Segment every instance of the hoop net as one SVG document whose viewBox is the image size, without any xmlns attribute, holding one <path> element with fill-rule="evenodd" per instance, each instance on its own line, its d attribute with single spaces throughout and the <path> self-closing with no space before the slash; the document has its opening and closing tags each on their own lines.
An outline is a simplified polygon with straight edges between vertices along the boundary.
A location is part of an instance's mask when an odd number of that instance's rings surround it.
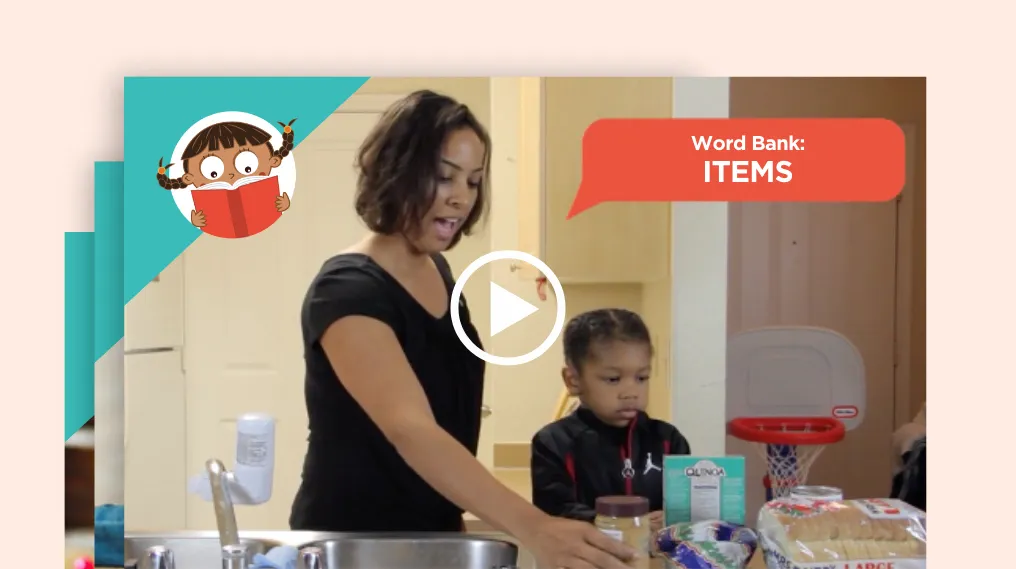
<svg viewBox="0 0 1016 569">
<path fill-rule="evenodd" d="M 840 441 L 845 434 L 844 425 L 839 420 L 822 417 L 806 418 L 740 418 L 732 420 L 727 427 L 731 435 L 750 443 L 767 464 L 767 474 L 764 480 L 767 490 L 767 500 L 787 496 L 793 488 L 806 483 L 810 468 L 827 445 Z"/>
</svg>

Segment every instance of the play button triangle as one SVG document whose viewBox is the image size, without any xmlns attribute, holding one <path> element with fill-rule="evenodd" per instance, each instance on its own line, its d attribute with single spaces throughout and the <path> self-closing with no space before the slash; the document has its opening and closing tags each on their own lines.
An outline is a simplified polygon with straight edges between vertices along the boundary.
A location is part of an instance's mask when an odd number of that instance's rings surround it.
<svg viewBox="0 0 1016 569">
<path fill-rule="evenodd" d="M 491 281 L 490 298 L 490 333 L 492 337 L 536 312 L 538 308 Z"/>
</svg>

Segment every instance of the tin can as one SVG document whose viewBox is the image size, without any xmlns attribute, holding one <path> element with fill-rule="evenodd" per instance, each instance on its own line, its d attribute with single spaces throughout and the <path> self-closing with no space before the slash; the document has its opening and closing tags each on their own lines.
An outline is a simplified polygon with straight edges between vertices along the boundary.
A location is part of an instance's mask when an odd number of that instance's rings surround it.
<svg viewBox="0 0 1016 569">
<path fill-rule="evenodd" d="M 839 488 L 828 486 L 797 486 L 792 489 L 790 493 L 790 497 L 801 499 L 827 501 L 843 501 L 843 491 Z"/>
</svg>

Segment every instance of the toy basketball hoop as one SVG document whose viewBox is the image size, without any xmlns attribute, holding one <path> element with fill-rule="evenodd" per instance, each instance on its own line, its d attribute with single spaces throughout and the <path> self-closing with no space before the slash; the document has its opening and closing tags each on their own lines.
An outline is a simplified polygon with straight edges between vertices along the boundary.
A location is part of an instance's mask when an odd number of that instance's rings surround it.
<svg viewBox="0 0 1016 569">
<path fill-rule="evenodd" d="M 767 417 L 746 418 L 737 418 L 729 422 L 728 431 L 730 435 L 751 443 L 761 457 L 767 462 L 767 473 L 764 480 L 768 500 L 788 496 L 793 488 L 805 483 L 811 466 L 827 445 L 838 442 L 845 436 L 844 424 L 837 419 L 826 417 L 785 417 L 781 418 Z"/>
<path fill-rule="evenodd" d="M 766 475 L 763 480 L 768 500 L 788 495 L 793 488 L 807 482 L 809 470 L 827 445 L 836 443 L 863 422 L 866 391 L 864 364 L 859 351 L 845 336 L 829 329 L 801 326 L 782 326 L 755 329 L 739 333 L 728 339 L 727 358 L 726 406 L 729 435 L 750 443 L 767 464 Z M 821 485 L 826 481 L 813 481 Z"/>
</svg>

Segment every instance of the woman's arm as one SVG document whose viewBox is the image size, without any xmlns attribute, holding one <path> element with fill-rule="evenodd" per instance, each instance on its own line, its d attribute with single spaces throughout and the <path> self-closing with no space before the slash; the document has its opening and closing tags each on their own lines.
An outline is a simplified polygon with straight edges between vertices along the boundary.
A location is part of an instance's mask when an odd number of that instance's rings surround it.
<svg viewBox="0 0 1016 569">
<path fill-rule="evenodd" d="M 320 342 L 323 349 L 341 382 L 394 446 L 410 467 L 440 493 L 456 504 L 506 532 L 514 533 L 531 524 L 536 513 L 525 500 L 498 482 L 475 458 L 470 452 L 437 424 L 425 394 L 390 328 L 377 320 L 358 316 L 351 316 L 339 320 L 327 329 Z"/>
<path fill-rule="evenodd" d="M 463 446 L 437 424 L 428 401 L 391 328 L 376 319 L 360 316 L 347 316 L 330 324 L 319 342 L 341 382 L 393 445 L 410 467 L 436 490 L 458 506 L 535 548 L 538 559 L 562 567 L 623 568 L 620 558 L 630 558 L 630 551 L 586 524 L 549 518 L 518 495 L 503 485 Z"/>
</svg>

